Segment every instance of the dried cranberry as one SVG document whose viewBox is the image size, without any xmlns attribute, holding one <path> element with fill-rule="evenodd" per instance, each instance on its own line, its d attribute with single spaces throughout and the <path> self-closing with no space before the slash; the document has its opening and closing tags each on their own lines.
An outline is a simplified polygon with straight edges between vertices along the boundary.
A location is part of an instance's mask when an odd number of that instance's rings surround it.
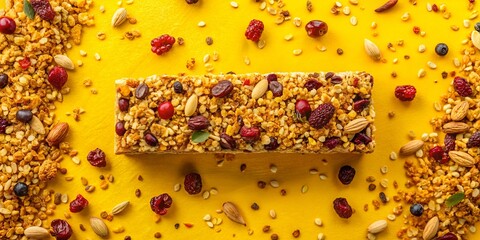
<svg viewBox="0 0 480 240">
<path fill-rule="evenodd" d="M 0 134 L 4 134 L 6 130 L 6 129 L 10 124 L 7 120 L 1 117 L 0 118 Z"/>
<path fill-rule="evenodd" d="M 126 132 L 126 130 L 123 122 L 117 122 L 115 126 L 115 130 L 117 135 L 119 136 L 123 136 Z"/>
<path fill-rule="evenodd" d="M 57 66 L 55 66 L 50 72 L 48 76 L 48 80 L 50 84 L 56 88 L 58 90 L 62 90 L 60 89 L 64 86 L 68 79 L 68 75 L 65 69 L 61 67 Z"/>
<path fill-rule="evenodd" d="M 464 97 L 471 96 L 473 92 L 471 87 L 469 83 L 466 79 L 457 76 L 457 77 L 454 78 L 454 82 L 453 83 L 455 91 L 461 96 Z"/>
<path fill-rule="evenodd" d="M 26 57 L 21 60 L 19 60 L 19 64 L 21 68 L 25 70 L 29 68 L 31 64 L 31 62 L 29 58 L 27 57 Z"/>
<path fill-rule="evenodd" d="M 232 83 L 230 81 L 226 80 L 220 80 L 211 90 L 211 94 L 215 97 L 221 98 L 225 97 L 231 93 L 234 87 Z"/>
<path fill-rule="evenodd" d="M 259 41 L 264 29 L 264 25 L 262 21 L 254 19 L 252 20 L 251 20 L 247 28 L 245 33 L 245 37 L 249 40 L 251 40 L 255 42 L 257 42 Z"/>
<path fill-rule="evenodd" d="M 151 50 L 152 52 L 158 54 L 156 55 L 161 55 L 167 52 L 172 48 L 174 43 L 176 42 L 175 38 L 167 34 L 164 34 L 159 37 L 155 38 L 151 41 Z"/>
<path fill-rule="evenodd" d="M 318 80 L 314 79 L 309 79 L 304 85 L 304 86 L 308 91 L 312 91 L 311 90 L 320 88 L 322 85 Z"/>
<path fill-rule="evenodd" d="M 313 37 L 319 37 L 325 35 L 328 31 L 328 25 L 324 22 L 320 20 L 311 20 L 306 24 L 305 29 L 307 32 L 308 36 Z"/>
<path fill-rule="evenodd" d="M 356 172 L 354 168 L 348 165 L 345 165 L 340 168 L 338 175 L 338 177 L 341 183 L 345 185 L 349 185 L 353 180 Z"/>
<path fill-rule="evenodd" d="M 270 143 L 266 145 L 264 145 L 265 150 L 270 151 L 275 150 L 281 145 L 277 142 L 279 141 L 274 137 L 270 137 Z"/>
<path fill-rule="evenodd" d="M 273 81 L 277 81 L 278 79 L 276 74 L 268 74 L 267 77 L 267 79 L 269 83 Z"/>
<path fill-rule="evenodd" d="M 149 146 L 156 146 L 158 145 L 158 141 L 156 137 L 152 134 L 150 133 L 146 133 L 144 137 L 144 138 L 146 142 Z"/>
<path fill-rule="evenodd" d="M 322 103 L 324 104 L 320 104 L 314 111 L 313 110 L 308 120 L 310 125 L 314 128 L 319 129 L 323 128 L 324 126 L 328 124 L 333 117 L 335 112 L 335 108 L 332 104 L 328 103 Z"/>
<path fill-rule="evenodd" d="M 98 167 L 105 167 L 106 165 L 106 156 L 104 152 L 101 149 L 97 148 L 96 149 L 89 152 L 87 156 L 87 159 L 89 163 L 93 166 Z"/>
<path fill-rule="evenodd" d="M 56 219 L 51 222 L 52 231 L 52 235 L 58 240 L 67 240 L 72 236 L 73 232 L 72 228 L 71 227 L 68 223 L 67 221 L 60 219 Z"/>
<path fill-rule="evenodd" d="M 80 194 L 78 194 L 76 198 L 71 203 L 70 201 L 70 206 L 69 208 L 72 213 L 76 213 L 81 211 L 86 207 L 87 207 L 89 203 L 87 199 L 86 199 Z"/>
<path fill-rule="evenodd" d="M 15 21 L 11 18 L 9 17 L 3 16 L 1 17 L 0 18 L 0 32 L 4 34 L 12 34 L 14 33 L 16 29 L 16 25 Z"/>
<path fill-rule="evenodd" d="M 303 99 L 298 99 L 295 104 L 295 112 L 300 118 L 304 116 L 308 118 L 310 116 L 311 110 L 310 104 L 309 104 L 307 100 Z"/>
<path fill-rule="evenodd" d="M 480 147 L 480 132 L 475 132 L 469 139 L 467 143 L 467 147 L 470 148 L 476 147 Z"/>
<path fill-rule="evenodd" d="M 366 99 L 362 99 L 358 100 L 353 103 L 353 107 L 354 111 L 359 112 L 363 111 L 370 103 L 370 100 Z"/>
<path fill-rule="evenodd" d="M 120 98 L 118 101 L 118 106 L 120 111 L 125 112 L 127 112 L 129 108 L 129 100 L 124 98 Z"/>
<path fill-rule="evenodd" d="M 173 117 L 175 110 L 171 102 L 170 101 L 167 101 L 160 103 L 157 110 L 158 114 L 158 116 L 162 119 L 168 120 L 169 119 Z"/>
<path fill-rule="evenodd" d="M 234 138 L 230 136 L 225 133 L 222 133 L 220 136 L 220 145 L 222 148 L 223 149 L 227 149 L 232 150 L 236 149 L 236 142 Z"/>
<path fill-rule="evenodd" d="M 54 18 L 55 17 L 55 13 L 49 1 L 47 0 L 31 0 L 30 2 L 34 10 L 43 20 L 52 21 Z"/>
<path fill-rule="evenodd" d="M 335 211 L 338 215 L 339 217 L 344 218 L 350 218 L 353 213 L 351 206 L 350 206 L 345 198 L 336 198 L 333 203 L 333 206 Z"/>
<path fill-rule="evenodd" d="M 328 137 L 328 139 L 327 137 L 323 143 L 323 145 L 327 147 L 328 149 L 332 149 L 341 144 L 342 144 L 342 140 L 338 137 Z"/>
<path fill-rule="evenodd" d="M 458 240 L 458 238 L 455 234 L 451 233 L 448 233 L 440 237 L 437 237 L 436 240 Z"/>
<path fill-rule="evenodd" d="M 197 194 L 201 192 L 202 188 L 202 181 L 201 176 L 197 173 L 190 173 L 186 175 L 184 179 L 184 187 L 187 193 L 191 195 Z"/>
<path fill-rule="evenodd" d="M 447 152 L 455 150 L 456 142 L 455 144 L 456 136 L 453 134 L 446 134 L 444 138 L 445 153 L 446 152 Z"/>
<path fill-rule="evenodd" d="M 402 101 L 411 101 L 414 99 L 416 94 L 416 90 L 414 86 L 408 85 L 405 85 L 401 86 L 397 86 L 395 89 L 395 97 L 396 97 Z"/>
<path fill-rule="evenodd" d="M 359 145 L 360 144 L 364 144 L 366 145 L 372 141 L 372 140 L 369 136 L 362 132 L 358 133 L 357 133 L 352 140 L 354 143 L 355 144 Z"/>
<path fill-rule="evenodd" d="M 161 195 L 151 198 L 150 202 L 150 206 L 153 212 L 160 215 L 165 215 L 171 206 L 173 202 L 172 198 L 166 193 L 161 194 Z"/>
<path fill-rule="evenodd" d="M 242 138 L 245 142 L 250 143 L 257 141 L 259 138 L 260 140 L 260 129 L 257 127 L 252 126 L 252 127 L 249 128 L 245 126 L 243 126 L 240 130 L 240 134 Z"/>
<path fill-rule="evenodd" d="M 210 122 L 209 121 L 205 116 L 199 115 L 200 116 L 191 117 L 188 121 L 188 128 L 191 130 L 203 130 L 209 127 L 210 126 Z"/>
<path fill-rule="evenodd" d="M 435 160 L 439 162 L 442 161 L 443 155 L 444 157 L 444 152 L 443 148 L 439 146 L 435 146 L 429 150 L 429 156 Z"/>
<path fill-rule="evenodd" d="M 279 97 L 283 95 L 283 86 L 280 82 L 276 81 L 273 81 L 269 83 L 269 88 L 272 92 L 274 97 Z"/>
</svg>

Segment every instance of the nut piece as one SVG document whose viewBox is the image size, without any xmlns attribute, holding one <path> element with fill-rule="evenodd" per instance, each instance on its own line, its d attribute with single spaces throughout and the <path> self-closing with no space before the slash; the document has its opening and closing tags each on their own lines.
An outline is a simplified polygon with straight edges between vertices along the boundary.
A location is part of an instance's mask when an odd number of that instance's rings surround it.
<svg viewBox="0 0 480 240">
<path fill-rule="evenodd" d="M 478 49 L 480 49 L 480 33 L 478 31 L 474 30 L 473 32 L 472 30 L 471 38 L 472 44 Z"/>
<path fill-rule="evenodd" d="M 41 121 L 38 117 L 34 116 L 33 116 L 29 123 L 32 130 L 33 130 L 39 134 L 45 134 L 45 129 L 42 122 Z"/>
<path fill-rule="evenodd" d="M 425 240 L 429 240 L 434 238 L 438 231 L 439 225 L 439 220 L 437 216 L 435 216 L 428 221 L 423 232 L 423 239 Z"/>
<path fill-rule="evenodd" d="M 114 215 L 115 215 L 119 214 L 124 211 L 129 204 L 129 201 L 126 201 L 122 202 L 118 204 L 114 207 L 113 206 L 112 213 Z"/>
<path fill-rule="evenodd" d="M 404 156 L 412 155 L 423 147 L 424 143 L 422 140 L 412 140 L 400 148 L 400 154 Z"/>
<path fill-rule="evenodd" d="M 462 101 L 453 108 L 451 112 L 451 119 L 454 121 L 461 121 L 467 114 L 469 107 L 469 105 L 467 101 Z"/>
<path fill-rule="evenodd" d="M 379 61 L 381 58 L 381 54 L 380 50 L 376 44 L 371 41 L 367 39 L 365 39 L 364 42 L 364 46 L 367 53 L 370 57 L 376 61 Z"/>
<path fill-rule="evenodd" d="M 187 116 L 188 117 L 193 115 L 197 109 L 198 101 L 198 97 L 196 94 L 192 94 L 187 101 L 185 107 L 185 116 Z"/>
<path fill-rule="evenodd" d="M 35 226 L 31 226 L 24 230 L 25 237 L 26 237 L 29 239 L 48 239 L 50 238 L 50 234 L 48 230 L 44 228 Z"/>
<path fill-rule="evenodd" d="M 449 151 L 448 154 L 451 159 L 459 165 L 461 166 L 468 167 L 472 167 L 476 162 L 475 158 L 474 158 L 469 154 L 465 152 L 459 151 Z"/>
<path fill-rule="evenodd" d="M 367 229 L 369 233 L 370 233 L 374 234 L 379 233 L 383 231 L 387 228 L 387 221 L 385 220 L 378 220 L 369 225 Z"/>
<path fill-rule="evenodd" d="M 117 9 L 112 18 L 112 19 L 111 23 L 113 27 L 117 27 L 121 25 L 127 18 L 127 12 L 125 8 L 120 8 L 118 9 Z"/>
<path fill-rule="evenodd" d="M 90 220 L 90 224 L 94 232 L 99 236 L 103 238 L 105 238 L 109 235 L 109 231 L 107 225 L 100 219 L 95 217 L 91 217 Z"/>
<path fill-rule="evenodd" d="M 65 55 L 57 55 L 55 56 L 54 57 L 54 61 L 60 66 L 66 69 L 73 70 L 75 69 L 73 61 L 67 56 Z"/>
<path fill-rule="evenodd" d="M 461 122 L 449 122 L 443 125 L 443 131 L 446 133 L 461 133 L 466 132 L 469 128 L 468 124 Z"/>
<path fill-rule="evenodd" d="M 367 127 L 369 123 L 368 120 L 363 117 L 352 120 L 348 123 L 344 128 L 345 133 L 350 134 L 355 134 L 359 132 L 360 132 Z"/>
<path fill-rule="evenodd" d="M 239 211 L 233 203 L 229 202 L 226 202 L 222 205 L 223 211 L 229 219 L 233 221 L 241 224 L 246 226 L 246 223 L 241 215 Z"/>
<path fill-rule="evenodd" d="M 50 131 L 46 139 L 47 143 L 51 146 L 58 145 L 64 139 L 68 132 L 69 128 L 69 127 L 68 123 L 63 122 L 55 125 Z"/>
<path fill-rule="evenodd" d="M 266 79 L 262 79 L 264 80 L 259 81 L 256 85 L 252 91 L 252 98 L 254 99 L 258 99 L 263 96 L 268 89 L 268 80 Z"/>
</svg>

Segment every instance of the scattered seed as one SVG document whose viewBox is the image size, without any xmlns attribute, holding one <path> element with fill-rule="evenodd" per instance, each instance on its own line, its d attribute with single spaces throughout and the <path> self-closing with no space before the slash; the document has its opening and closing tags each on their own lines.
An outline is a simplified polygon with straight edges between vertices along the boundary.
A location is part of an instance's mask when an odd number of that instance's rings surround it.
<svg viewBox="0 0 480 240">
<path fill-rule="evenodd" d="M 274 209 L 271 209 L 269 212 L 270 217 L 273 219 L 274 219 L 278 216 L 277 215 Z"/>
<path fill-rule="evenodd" d="M 94 55 L 96 60 L 99 61 L 101 60 L 101 57 L 99 53 L 95 53 L 95 55 Z"/>
<path fill-rule="evenodd" d="M 202 194 L 203 199 L 205 199 L 205 200 L 209 198 L 210 196 L 210 192 L 208 191 L 204 191 Z"/>
<path fill-rule="evenodd" d="M 203 21 L 199 21 L 201 22 L 198 22 L 197 26 L 201 27 L 205 27 L 206 25 L 207 24 Z"/>
<path fill-rule="evenodd" d="M 289 41 L 293 39 L 293 35 L 292 34 L 288 34 L 284 36 L 284 39 L 287 41 Z"/>
<path fill-rule="evenodd" d="M 418 48 L 418 52 L 422 53 L 425 52 L 426 48 L 427 47 L 423 44 L 420 44 Z"/>
<path fill-rule="evenodd" d="M 320 226 L 324 225 L 323 224 L 323 222 L 321 218 L 315 218 L 314 221 L 315 225 Z"/>
<path fill-rule="evenodd" d="M 69 198 L 68 199 L 68 195 L 66 194 L 61 194 L 61 202 L 63 203 L 67 203 Z"/>
<path fill-rule="evenodd" d="M 212 45 L 213 44 L 213 40 L 210 36 L 205 39 L 207 40 L 205 40 L 207 45 Z"/>
<path fill-rule="evenodd" d="M 270 166 L 270 170 L 272 173 L 276 173 L 278 169 L 276 165 L 272 164 Z"/>
<path fill-rule="evenodd" d="M 266 43 L 266 41 L 262 39 L 261 39 L 257 42 L 257 46 L 259 49 L 263 49 L 265 47 Z"/>
<path fill-rule="evenodd" d="M 300 235 L 300 230 L 297 229 L 293 231 L 295 232 L 292 233 L 292 235 L 294 238 L 298 238 Z"/>
<path fill-rule="evenodd" d="M 258 204 L 254 202 L 251 206 L 252 209 L 255 210 L 259 210 L 259 205 Z"/>
<path fill-rule="evenodd" d="M 293 53 L 295 56 L 300 56 L 298 55 L 302 54 L 302 49 L 295 49 L 294 48 Z"/>
<path fill-rule="evenodd" d="M 285 189 L 281 189 L 280 192 L 280 194 L 281 196 L 285 196 L 287 193 Z"/>
<path fill-rule="evenodd" d="M 245 171 L 247 167 L 248 166 L 244 163 L 243 162 L 240 166 L 240 170 L 241 172 L 245 172 Z"/>
<path fill-rule="evenodd" d="M 319 172 L 316 168 L 312 168 L 309 170 L 309 174 L 313 175 L 317 175 Z"/>
<path fill-rule="evenodd" d="M 218 194 L 218 190 L 215 188 L 211 188 L 210 190 L 210 194 L 213 195 L 217 195 Z"/>
<path fill-rule="evenodd" d="M 387 217 L 387 219 L 391 220 L 389 221 L 394 221 L 396 218 L 397 217 L 393 214 L 388 214 Z"/>
<path fill-rule="evenodd" d="M 278 181 L 274 180 L 272 180 L 271 182 L 270 180 L 270 185 L 274 188 L 278 188 L 279 186 L 279 185 Z"/>
<path fill-rule="evenodd" d="M 380 171 L 382 174 L 386 174 L 388 171 L 388 166 L 385 165 L 381 167 L 380 170 Z"/>
<path fill-rule="evenodd" d="M 181 187 L 181 184 L 179 183 L 177 183 L 175 184 L 173 190 L 174 188 L 174 192 L 176 192 L 180 191 Z"/>
<path fill-rule="evenodd" d="M 262 229 L 263 232 L 266 233 L 270 231 L 270 226 L 269 225 L 265 225 Z"/>
<path fill-rule="evenodd" d="M 437 66 L 434 62 L 430 61 L 427 62 L 428 67 L 432 69 L 436 69 L 437 67 Z"/>
<path fill-rule="evenodd" d="M 212 218 L 210 214 L 206 214 L 203 218 L 204 221 L 210 221 Z"/>
<path fill-rule="evenodd" d="M 238 6 L 239 6 L 237 2 L 233 1 L 231 1 L 230 4 L 233 8 L 238 8 Z"/>
<path fill-rule="evenodd" d="M 161 238 L 161 236 L 162 236 L 160 232 L 156 232 L 154 235 L 155 238 Z"/>
<path fill-rule="evenodd" d="M 426 72 L 423 68 L 419 70 L 417 74 L 417 75 L 419 78 L 423 78 L 426 74 Z"/>
<path fill-rule="evenodd" d="M 95 190 L 95 186 L 91 185 L 87 185 L 85 188 L 85 191 L 90 193 L 94 191 Z"/>
<path fill-rule="evenodd" d="M 387 188 L 388 186 L 388 179 L 382 179 L 380 183 L 380 184 L 383 188 Z"/>
<path fill-rule="evenodd" d="M 247 55 L 246 57 L 245 55 L 244 59 L 244 63 L 247 65 L 250 65 L 250 60 Z"/>
<path fill-rule="evenodd" d="M 401 20 L 404 21 L 408 21 L 410 18 L 410 14 L 407 12 L 406 12 L 401 16 Z"/>
<path fill-rule="evenodd" d="M 396 160 L 397 159 L 397 155 L 396 152 L 392 151 L 390 154 L 389 158 L 391 159 L 389 160 Z"/>
<path fill-rule="evenodd" d="M 340 55 L 342 55 L 344 53 L 343 50 L 344 49 L 338 48 L 337 50 L 337 54 Z"/>
<path fill-rule="evenodd" d="M 76 157 L 72 157 L 71 159 L 73 162 L 74 163 L 77 165 L 79 165 L 81 161 L 80 158 L 79 158 L 75 156 Z"/>
<path fill-rule="evenodd" d="M 320 174 L 319 176 L 321 180 L 326 180 L 327 178 L 328 177 L 324 174 Z"/>
<path fill-rule="evenodd" d="M 87 186 L 88 184 L 88 180 L 86 178 L 82 177 L 81 178 L 81 182 L 83 186 Z"/>
<path fill-rule="evenodd" d="M 266 186 L 266 182 L 262 181 L 258 181 L 257 184 L 257 186 L 261 189 L 265 188 Z"/>
<path fill-rule="evenodd" d="M 350 23 L 354 26 L 356 26 L 358 23 L 358 21 L 356 17 L 354 16 L 353 15 L 350 19 Z"/>
<path fill-rule="evenodd" d="M 299 17 L 295 17 L 293 20 L 293 24 L 297 27 L 300 27 L 302 23 L 301 19 Z"/>
<path fill-rule="evenodd" d="M 370 183 L 368 187 L 369 191 L 374 191 L 376 188 L 376 184 L 372 183 Z"/>
<path fill-rule="evenodd" d="M 135 195 L 136 197 L 140 197 L 141 195 L 141 190 L 140 189 L 136 189 L 135 191 Z"/>
<path fill-rule="evenodd" d="M 325 238 L 323 233 L 319 233 L 317 236 L 317 239 L 320 240 L 324 240 L 324 238 Z"/>
<path fill-rule="evenodd" d="M 303 194 L 307 193 L 309 189 L 308 185 L 303 185 L 301 189 L 301 191 Z"/>
</svg>

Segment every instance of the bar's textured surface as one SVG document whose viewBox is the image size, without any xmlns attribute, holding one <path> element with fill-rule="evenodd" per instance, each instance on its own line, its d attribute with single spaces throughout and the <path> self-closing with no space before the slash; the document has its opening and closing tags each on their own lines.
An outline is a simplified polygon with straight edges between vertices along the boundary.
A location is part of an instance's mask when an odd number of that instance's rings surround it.
<svg viewBox="0 0 480 240">
<path fill-rule="evenodd" d="M 375 146 L 374 135 L 375 128 L 373 124 L 375 115 L 371 97 L 373 77 L 366 72 L 312 73 L 294 73 L 258 74 L 260 73 L 193 76 L 153 76 L 142 79 L 121 79 L 116 81 L 116 90 L 115 119 L 116 123 L 115 150 L 116 154 L 127 153 L 249 152 L 277 151 L 282 152 L 315 153 L 344 152 L 367 153 L 372 152 Z M 297 100 L 306 100 L 309 104 L 304 101 L 296 106 Z M 159 104 L 163 110 L 158 112 Z M 311 109 L 311 115 L 308 110 L 308 104 Z"/>
</svg>

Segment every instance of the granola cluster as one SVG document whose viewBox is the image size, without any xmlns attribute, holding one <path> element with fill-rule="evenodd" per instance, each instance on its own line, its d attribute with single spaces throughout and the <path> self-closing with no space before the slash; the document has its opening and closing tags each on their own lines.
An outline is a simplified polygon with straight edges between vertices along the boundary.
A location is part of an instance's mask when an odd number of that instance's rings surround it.
<svg viewBox="0 0 480 240">
<path fill-rule="evenodd" d="M 271 74 L 228 74 L 197 76 L 153 76 L 143 79 L 122 79 L 117 81 L 117 104 L 115 117 L 118 125 L 122 127 L 122 131 L 117 131 L 115 142 L 116 153 L 164 152 L 169 153 L 200 152 L 221 152 L 231 151 L 260 152 L 271 150 L 286 152 L 320 153 L 337 152 L 356 152 L 365 153 L 372 152 L 375 146 L 374 135 L 375 128 L 373 124 L 375 115 L 371 97 L 373 77 L 365 72 L 347 72 L 333 73 L 273 73 L 277 87 L 280 83 L 283 87 L 282 93 L 276 92 L 277 88 L 261 91 L 261 86 Z M 302 98 L 311 106 L 312 112 L 309 121 L 299 116 L 295 102 Z M 196 141 L 195 136 L 199 131 L 189 126 L 192 121 L 205 128 L 202 132 L 209 137 L 201 141 Z M 164 119 L 164 113 L 158 113 L 158 109 L 163 109 L 166 102 L 170 102 L 173 107 L 171 119 Z M 320 105 L 328 105 L 332 112 L 328 119 L 322 119 L 322 111 L 317 109 Z M 327 125 L 316 128 L 312 125 L 312 117 Z M 221 92 L 220 84 L 233 89 L 228 95 Z M 193 105 L 189 100 L 194 95 L 199 101 Z M 194 114 L 184 114 L 189 111 L 193 107 Z M 272 141 L 276 141 L 279 146 L 271 146 Z M 350 123 L 348 129 L 344 128 Z"/>
<path fill-rule="evenodd" d="M 33 20 L 28 18 L 23 9 L 23 1 L 7 0 L 5 10 L 0 10 L 0 16 L 6 16 L 15 20 L 17 27 L 13 34 L 0 34 L 0 73 L 8 75 L 8 84 L 0 90 L 0 121 L 4 130 L 0 134 L 0 182 L 0 239 L 27 239 L 23 235 L 24 229 L 30 226 L 41 226 L 49 229 L 46 220 L 48 215 L 52 215 L 55 207 L 51 201 L 52 197 L 52 192 L 46 188 L 46 181 L 55 177 L 63 153 L 68 153 L 70 149 L 68 143 L 63 143 L 58 146 L 50 146 L 44 141 L 55 120 L 54 110 L 56 101 L 62 101 L 64 94 L 68 93 L 68 87 L 58 90 L 52 87 L 47 80 L 49 70 L 55 66 L 53 56 L 64 53 L 75 44 L 79 44 L 83 26 L 93 25 L 93 17 L 87 13 L 92 1 L 81 1 L 73 0 L 65 1 L 59 0 L 49 1 L 55 13 L 55 18 L 51 21 L 42 20 L 38 14 Z M 23 197 L 16 196 L 13 191 L 14 187 L 19 181 L 28 185 L 28 195 Z M 33 119 L 26 124 L 16 119 L 16 113 L 23 109 L 31 111 Z"/>
</svg>

